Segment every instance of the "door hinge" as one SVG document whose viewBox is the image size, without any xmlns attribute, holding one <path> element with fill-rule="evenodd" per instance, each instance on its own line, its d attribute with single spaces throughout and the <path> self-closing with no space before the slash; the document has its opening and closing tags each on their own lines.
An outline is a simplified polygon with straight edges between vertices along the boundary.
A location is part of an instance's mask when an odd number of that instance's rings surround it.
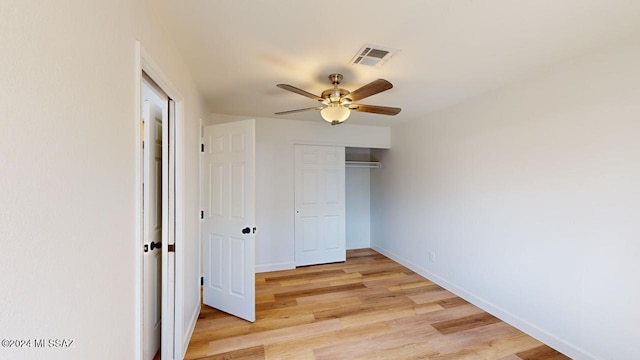
<svg viewBox="0 0 640 360">
<path fill-rule="evenodd" d="M 168 247 L 168 252 L 175 252 L 175 244 L 169 244 Z"/>
<path fill-rule="evenodd" d="M 201 216 L 201 219 L 204 219 L 204 211 L 201 211 L 201 215 L 200 213 Z"/>
<path fill-rule="evenodd" d="M 204 152 L 205 146 L 204 144 L 201 144 L 201 152 Z"/>
</svg>

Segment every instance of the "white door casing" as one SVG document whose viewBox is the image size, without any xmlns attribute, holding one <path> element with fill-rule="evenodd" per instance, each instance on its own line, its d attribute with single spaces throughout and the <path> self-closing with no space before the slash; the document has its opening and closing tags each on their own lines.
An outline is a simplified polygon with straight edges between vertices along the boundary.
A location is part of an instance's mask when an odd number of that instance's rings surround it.
<svg viewBox="0 0 640 360">
<path fill-rule="evenodd" d="M 204 210 L 204 218 L 202 224 L 202 235 L 204 270 L 204 287 L 203 300 L 205 304 L 249 321 L 255 321 L 255 156 L 255 120 L 241 121 L 204 127 L 204 138 L 202 202 Z"/>
<path fill-rule="evenodd" d="M 173 359 L 180 358 L 180 335 L 176 330 L 176 307 L 182 310 L 181 303 L 176 306 L 176 253 L 169 250 L 169 246 L 175 247 L 176 240 L 177 214 L 180 210 L 177 205 L 177 182 L 176 159 L 177 155 L 176 116 L 176 105 L 174 101 L 169 99 L 167 104 L 168 114 L 166 125 L 163 125 L 163 151 L 162 172 L 163 190 L 162 219 L 163 217 L 162 244 L 162 306 L 161 359 Z"/>
<path fill-rule="evenodd" d="M 346 261 L 345 215 L 345 148 L 337 146 L 327 146 L 295 145 L 295 252 L 295 262 L 297 266 Z"/>
<path fill-rule="evenodd" d="M 163 176 L 163 125 L 166 121 L 168 114 L 167 104 L 168 98 L 154 91 L 148 83 L 144 81 L 142 90 L 143 120 L 143 133 L 144 139 L 143 156 L 143 231 L 145 250 L 143 257 L 144 268 L 143 286 L 144 290 L 143 339 L 143 360 L 152 360 L 160 347 L 161 333 L 161 321 L 162 305 L 161 301 L 162 279 L 162 253 L 160 247 L 162 240 Z"/>
</svg>

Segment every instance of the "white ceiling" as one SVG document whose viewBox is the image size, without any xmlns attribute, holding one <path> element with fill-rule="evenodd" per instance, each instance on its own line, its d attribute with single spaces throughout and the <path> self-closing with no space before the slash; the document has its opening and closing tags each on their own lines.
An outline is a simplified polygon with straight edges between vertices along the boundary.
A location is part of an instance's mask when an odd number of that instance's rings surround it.
<svg viewBox="0 0 640 360">
<path fill-rule="evenodd" d="M 402 107 L 402 112 L 395 117 L 354 112 L 347 122 L 357 124 L 388 125 L 416 118 L 539 71 L 546 66 L 575 56 L 640 30 L 640 0 L 474 0 L 359 0 L 337 1 L 273 0 L 157 0 L 168 27 L 192 71 L 193 76 L 210 110 L 216 113 L 316 121 L 322 121 L 317 111 L 278 116 L 274 112 L 317 106 L 313 100 L 275 87 L 279 83 L 287 83 L 318 95 L 330 86 L 327 76 L 335 71 L 344 74 L 343 87 L 351 91 L 375 79 L 383 78 L 392 82 L 395 88 L 360 101 L 366 104 Z M 349 61 L 364 43 L 400 49 L 400 53 L 381 68 L 350 65 Z"/>
</svg>

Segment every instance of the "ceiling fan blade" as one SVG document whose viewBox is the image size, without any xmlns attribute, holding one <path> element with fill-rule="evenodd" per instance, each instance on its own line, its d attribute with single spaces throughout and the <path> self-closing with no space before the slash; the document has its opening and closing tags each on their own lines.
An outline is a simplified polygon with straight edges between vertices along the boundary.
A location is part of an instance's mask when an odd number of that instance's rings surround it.
<svg viewBox="0 0 640 360">
<path fill-rule="evenodd" d="M 292 110 L 280 112 L 275 113 L 275 115 L 281 115 L 294 113 L 307 111 L 312 110 L 320 110 L 324 108 L 325 107 L 309 107 L 311 108 L 306 108 L 302 109 Z"/>
<path fill-rule="evenodd" d="M 351 110 L 361 112 L 366 112 L 387 115 L 396 115 L 401 112 L 401 108 L 381 106 L 372 105 L 356 104 L 351 104 L 349 107 Z"/>
<path fill-rule="evenodd" d="M 348 95 L 346 97 L 351 99 L 354 102 L 376 94 L 393 88 L 393 85 L 388 81 L 383 79 L 379 79 L 363 86 L 352 92 Z"/>
<path fill-rule="evenodd" d="M 317 101 L 323 102 L 325 100 L 324 99 L 320 97 L 308 92 L 293 86 L 286 84 L 278 84 L 276 86 L 282 89 L 290 91 L 299 94 Z"/>
</svg>

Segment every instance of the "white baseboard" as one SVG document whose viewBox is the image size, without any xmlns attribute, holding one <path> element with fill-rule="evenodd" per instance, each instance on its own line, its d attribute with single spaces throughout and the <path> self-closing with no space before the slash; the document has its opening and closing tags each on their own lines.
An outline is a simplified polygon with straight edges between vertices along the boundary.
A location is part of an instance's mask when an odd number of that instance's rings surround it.
<svg viewBox="0 0 640 360">
<path fill-rule="evenodd" d="M 371 248 L 415 272 L 485 311 L 531 336 L 572 358 L 578 360 L 602 360 L 592 354 L 552 334 L 482 298 L 436 275 L 406 259 L 375 244 L 371 244 Z"/>
<path fill-rule="evenodd" d="M 191 338 L 195 329 L 196 323 L 200 314 L 201 308 L 201 304 L 199 300 L 198 302 L 198 306 L 196 306 L 195 310 L 190 319 L 188 325 L 187 330 L 188 328 L 187 335 L 183 338 L 183 342 L 182 346 L 183 353 L 181 358 L 184 358 L 188 349 L 188 346 Z"/>
<path fill-rule="evenodd" d="M 273 271 L 287 270 L 291 269 L 295 269 L 295 262 L 286 262 L 284 263 L 264 264 L 256 265 L 255 268 L 256 273 L 268 272 Z"/>
</svg>

